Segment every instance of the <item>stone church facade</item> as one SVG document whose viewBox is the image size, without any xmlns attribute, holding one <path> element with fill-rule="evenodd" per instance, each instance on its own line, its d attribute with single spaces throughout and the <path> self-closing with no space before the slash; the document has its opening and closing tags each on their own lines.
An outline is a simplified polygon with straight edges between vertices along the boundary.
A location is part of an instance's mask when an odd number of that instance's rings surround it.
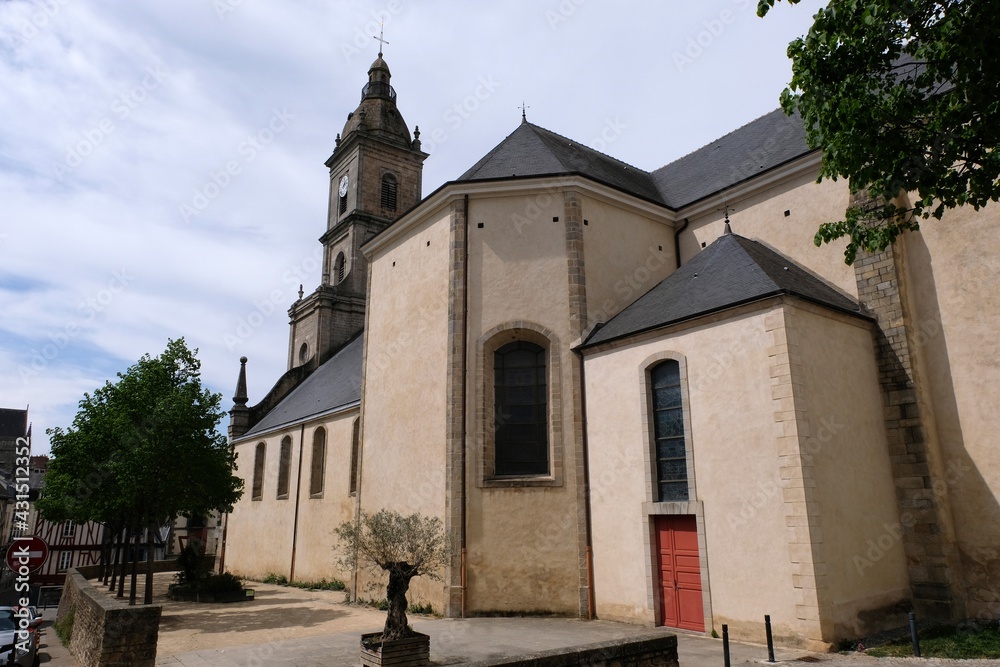
<svg viewBox="0 0 1000 667">
<path fill-rule="evenodd" d="M 440 517 L 455 549 L 441 581 L 415 580 L 412 594 L 447 616 L 550 612 L 709 632 L 727 622 L 734 637 L 760 641 L 767 613 L 780 643 L 816 648 L 904 623 L 906 612 L 951 619 L 994 617 L 1000 610 L 1000 454 L 996 453 L 1000 299 L 992 285 L 1000 275 L 1000 232 L 993 209 L 952 211 L 880 253 L 844 265 L 841 247 L 811 244 L 817 225 L 842 214 L 851 197 L 845 182 L 816 182 L 821 156 L 806 146 L 801 122 L 775 111 L 658 170 L 645 172 L 523 120 L 516 129 L 463 175 L 422 198 L 420 140 L 399 115 L 388 67 L 380 54 L 332 155 L 322 284 L 291 305 L 288 371 L 252 406 L 243 359 L 229 428 L 247 493 L 227 518 L 223 565 L 240 575 L 345 580 L 358 597 L 380 597 L 371 573 L 338 568 L 333 526 L 383 508 Z"/>
</svg>

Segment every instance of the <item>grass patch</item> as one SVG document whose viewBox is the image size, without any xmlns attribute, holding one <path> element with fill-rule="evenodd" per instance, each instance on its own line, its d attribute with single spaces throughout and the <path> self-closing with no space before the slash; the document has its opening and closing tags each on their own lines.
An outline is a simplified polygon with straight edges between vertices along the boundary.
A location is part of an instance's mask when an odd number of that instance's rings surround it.
<svg viewBox="0 0 1000 667">
<path fill-rule="evenodd" d="M 67 613 L 61 618 L 57 618 L 53 626 L 63 646 L 68 647 L 71 640 L 75 616 L 75 607 L 71 607 Z"/>
<path fill-rule="evenodd" d="M 408 608 L 408 613 L 429 615 L 433 615 L 434 611 L 432 605 L 429 603 L 411 603 Z"/>
<path fill-rule="evenodd" d="M 920 632 L 920 647 L 922 657 L 932 657 L 954 659 L 990 659 L 1000 658 L 1000 628 L 995 626 L 989 627 L 977 626 L 973 624 L 954 627 L 929 628 Z M 908 638 L 896 640 L 885 645 L 866 649 L 866 654 L 877 657 L 913 657 L 912 644 Z"/>
<path fill-rule="evenodd" d="M 334 579 L 328 580 L 324 578 L 318 581 L 290 581 L 283 575 L 269 573 L 262 581 L 262 583 L 291 587 L 309 590 L 318 590 L 341 591 L 346 590 L 346 584 L 342 581 L 338 579 Z"/>
<path fill-rule="evenodd" d="M 389 606 L 386 598 L 379 599 L 369 598 L 360 598 L 354 603 L 374 608 L 381 611 L 387 611 Z M 407 613 L 413 614 L 434 615 L 435 613 L 431 604 L 423 602 L 421 603 L 410 603 L 407 609 Z"/>
</svg>

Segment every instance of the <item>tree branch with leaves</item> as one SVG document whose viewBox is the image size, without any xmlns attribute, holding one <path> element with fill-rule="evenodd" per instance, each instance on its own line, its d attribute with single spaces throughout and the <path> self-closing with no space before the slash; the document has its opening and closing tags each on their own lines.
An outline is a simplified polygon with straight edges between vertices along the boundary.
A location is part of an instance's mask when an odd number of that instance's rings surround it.
<svg viewBox="0 0 1000 667">
<path fill-rule="evenodd" d="M 875 204 L 848 208 L 843 219 L 822 224 L 815 237 L 816 245 L 847 237 L 846 260 L 851 265 L 858 251 L 882 252 L 905 230 L 918 230 L 921 219 L 941 219 L 947 209 L 968 205 L 977 210 L 1000 199 L 1000 53 L 992 28 L 1000 24 L 1000 4 L 991 0 L 833 0 L 817 11 L 808 34 L 789 43 L 793 77 L 781 96 L 781 106 L 788 115 L 798 111 L 804 121 L 808 144 L 823 151 L 820 179 L 848 178 L 852 193 L 867 191 Z M 758 15 L 765 16 L 778 0 L 759 0 Z"/>
<path fill-rule="evenodd" d="M 361 511 L 359 522 L 344 522 L 334 530 L 344 550 L 338 562 L 351 570 L 362 563 L 384 571 L 390 576 L 387 586 L 388 613 L 382 635 L 383 640 L 401 639 L 413 635 L 408 625 L 406 611 L 408 606 L 406 595 L 413 577 L 424 576 L 436 580 L 440 579 L 438 572 L 448 561 L 450 551 L 441 520 L 435 517 L 424 517 L 417 513 L 407 516 L 383 509 L 374 514 Z"/>
</svg>

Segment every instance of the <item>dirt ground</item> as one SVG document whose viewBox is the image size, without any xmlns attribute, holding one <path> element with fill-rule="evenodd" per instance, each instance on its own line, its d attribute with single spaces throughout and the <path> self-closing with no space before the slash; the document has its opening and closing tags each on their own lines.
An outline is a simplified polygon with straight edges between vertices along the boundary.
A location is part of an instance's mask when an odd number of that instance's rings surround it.
<svg viewBox="0 0 1000 667">
<path fill-rule="evenodd" d="M 245 587 L 255 589 L 254 601 L 223 604 L 209 604 L 171 601 L 167 596 L 168 585 L 175 581 L 175 573 L 159 573 L 154 575 L 154 603 L 163 606 L 157 648 L 158 657 L 203 649 L 262 643 L 334 633 L 378 631 L 384 622 L 385 613 L 368 607 L 345 604 L 345 593 L 337 591 L 313 591 L 246 581 Z M 140 595 L 143 581 L 139 576 Z"/>
</svg>

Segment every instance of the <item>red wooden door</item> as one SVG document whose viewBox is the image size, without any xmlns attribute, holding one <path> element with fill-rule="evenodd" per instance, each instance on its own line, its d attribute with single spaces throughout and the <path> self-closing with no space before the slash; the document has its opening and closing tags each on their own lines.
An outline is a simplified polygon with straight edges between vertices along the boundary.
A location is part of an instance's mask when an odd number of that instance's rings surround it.
<svg viewBox="0 0 1000 667">
<path fill-rule="evenodd" d="M 655 525 L 659 558 L 659 584 L 661 593 L 662 625 L 704 632 L 704 619 L 696 517 L 683 515 L 656 516 Z"/>
</svg>

